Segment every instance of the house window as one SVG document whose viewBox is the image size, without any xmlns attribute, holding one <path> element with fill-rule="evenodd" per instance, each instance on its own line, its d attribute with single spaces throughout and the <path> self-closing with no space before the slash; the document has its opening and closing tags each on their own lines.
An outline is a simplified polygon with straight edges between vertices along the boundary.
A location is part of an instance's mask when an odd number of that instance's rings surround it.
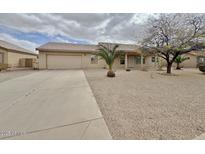
<svg viewBox="0 0 205 154">
<path fill-rule="evenodd" d="M 91 55 L 91 64 L 98 64 L 98 56 L 94 55 Z"/>
<path fill-rule="evenodd" d="M 205 62 L 204 57 L 200 57 L 200 61 L 201 63 Z"/>
<path fill-rule="evenodd" d="M 120 64 L 123 65 L 125 64 L 125 59 L 126 58 L 122 57 L 120 59 Z"/>
<path fill-rule="evenodd" d="M 155 56 L 154 55 L 151 59 L 151 60 L 154 64 L 155 60 Z"/>
<path fill-rule="evenodd" d="M 145 64 L 145 57 L 142 57 L 142 63 Z M 141 60 L 141 57 L 140 58 Z M 140 63 L 141 65 L 141 62 Z"/>
<path fill-rule="evenodd" d="M 205 57 L 202 56 L 198 56 L 197 58 L 197 62 L 200 63 L 205 63 Z"/>
<path fill-rule="evenodd" d="M 136 64 L 141 64 L 141 58 L 142 57 L 138 56 L 136 58 Z"/>
</svg>

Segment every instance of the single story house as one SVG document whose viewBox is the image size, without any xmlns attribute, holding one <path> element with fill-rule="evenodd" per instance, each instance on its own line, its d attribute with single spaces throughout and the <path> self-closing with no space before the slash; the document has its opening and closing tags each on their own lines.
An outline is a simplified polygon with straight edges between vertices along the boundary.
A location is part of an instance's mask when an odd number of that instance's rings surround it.
<svg viewBox="0 0 205 154">
<path fill-rule="evenodd" d="M 189 57 L 189 59 L 180 64 L 181 67 L 186 68 L 197 68 L 201 63 L 205 63 L 205 51 L 192 51 L 188 53 L 181 55 L 184 57 Z M 162 65 L 166 66 L 166 61 L 164 59 L 157 57 L 159 56 L 152 55 L 149 55 L 145 56 L 146 61 L 146 65 L 150 68 L 157 68 L 158 65 L 160 60 L 161 60 Z M 177 64 L 175 63 L 173 63 L 172 67 L 176 67 Z"/>
<path fill-rule="evenodd" d="M 96 68 L 105 68 L 106 66 L 105 62 L 103 60 L 99 60 L 99 57 L 95 56 L 94 53 L 96 53 L 98 48 L 99 48 L 99 45 L 87 45 L 81 44 L 61 43 L 49 42 L 35 49 L 39 51 L 39 69 L 65 69 Z M 115 60 L 113 67 L 116 68 L 126 68 L 130 67 L 132 68 L 139 67 L 141 64 L 141 52 L 136 45 L 132 44 L 119 44 L 119 46 L 118 50 L 123 50 L 125 54 L 126 55 Z"/>
<path fill-rule="evenodd" d="M 94 55 L 99 47 L 99 44 L 101 44 L 113 46 L 116 44 L 114 43 L 107 43 L 101 42 L 96 45 L 75 44 L 69 43 L 65 43 L 49 42 L 35 49 L 39 51 L 39 69 L 74 69 L 97 68 L 105 68 L 106 66 L 105 62 L 98 57 Z M 124 52 L 124 56 L 122 56 L 116 59 L 113 66 L 115 68 L 123 68 L 127 69 L 128 68 L 139 69 L 143 67 L 150 68 L 156 68 L 157 66 L 158 59 L 156 56 L 152 55 L 143 56 L 142 52 L 139 47 L 139 46 L 132 44 L 117 44 L 120 46 L 116 49 Z M 184 62 L 184 67 L 196 67 L 197 65 L 197 57 L 199 56 L 190 53 L 190 61 Z"/>
<path fill-rule="evenodd" d="M 32 63 L 37 59 L 37 54 L 34 53 L 28 50 L 18 46 L 2 40 L 0 40 L 0 64 L 4 64 L 9 66 L 7 67 L 32 67 Z"/>
<path fill-rule="evenodd" d="M 186 54 L 186 56 L 190 58 L 189 60 L 183 62 L 182 66 L 185 67 L 198 67 L 200 64 L 205 63 L 205 51 L 193 51 L 191 52 Z"/>
</svg>

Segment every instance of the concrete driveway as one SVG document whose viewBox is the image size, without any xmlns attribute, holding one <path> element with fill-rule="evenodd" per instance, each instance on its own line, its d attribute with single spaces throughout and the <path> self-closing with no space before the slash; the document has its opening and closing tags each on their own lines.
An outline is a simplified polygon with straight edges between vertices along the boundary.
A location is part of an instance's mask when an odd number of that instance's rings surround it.
<svg viewBox="0 0 205 154">
<path fill-rule="evenodd" d="M 54 70 L 52 71 L 39 71 L 31 74 L 6 81 L 0 83 L 0 139 L 112 139 L 98 106 L 91 90 L 84 74 L 83 70 Z"/>
</svg>

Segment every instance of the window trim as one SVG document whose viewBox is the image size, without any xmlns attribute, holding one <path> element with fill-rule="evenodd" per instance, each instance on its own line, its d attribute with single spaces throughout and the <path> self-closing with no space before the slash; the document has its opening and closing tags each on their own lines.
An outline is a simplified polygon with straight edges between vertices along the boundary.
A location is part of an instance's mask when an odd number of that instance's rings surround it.
<svg viewBox="0 0 205 154">
<path fill-rule="evenodd" d="M 135 64 L 137 65 L 141 64 L 141 56 L 135 56 Z"/>
<path fill-rule="evenodd" d="M 156 57 L 154 56 L 151 57 L 151 62 L 154 63 L 156 62 Z"/>
<path fill-rule="evenodd" d="M 90 60 L 90 64 L 98 64 L 98 56 L 96 55 L 91 55 Z M 91 59 L 94 58 L 93 60 Z"/>
<path fill-rule="evenodd" d="M 120 58 L 120 65 L 125 65 L 125 58 L 123 57 L 121 58 Z M 123 63 L 121 63 L 122 62 L 123 60 Z"/>
</svg>

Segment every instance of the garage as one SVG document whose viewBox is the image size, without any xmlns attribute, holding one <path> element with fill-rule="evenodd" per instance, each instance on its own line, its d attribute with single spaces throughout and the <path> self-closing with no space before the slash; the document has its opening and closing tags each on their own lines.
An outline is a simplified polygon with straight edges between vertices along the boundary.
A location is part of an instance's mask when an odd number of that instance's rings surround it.
<svg viewBox="0 0 205 154">
<path fill-rule="evenodd" d="M 98 65 L 99 64 L 95 62 L 93 63 L 92 64 L 90 55 L 91 55 L 97 51 L 98 47 L 99 46 L 95 45 L 81 44 L 65 43 L 53 42 L 49 42 L 35 49 L 39 51 L 39 60 L 38 58 L 39 69 L 80 69 L 88 67 L 97 67 Z M 104 67 L 104 63 L 103 66 L 99 65 L 99 66 Z"/>
<path fill-rule="evenodd" d="M 71 55 L 73 56 L 69 55 L 47 55 L 47 68 L 50 69 L 75 69 L 82 68 L 82 56 L 80 55 Z"/>
<path fill-rule="evenodd" d="M 0 64 L 4 63 L 3 62 L 3 53 L 0 53 Z"/>
</svg>

